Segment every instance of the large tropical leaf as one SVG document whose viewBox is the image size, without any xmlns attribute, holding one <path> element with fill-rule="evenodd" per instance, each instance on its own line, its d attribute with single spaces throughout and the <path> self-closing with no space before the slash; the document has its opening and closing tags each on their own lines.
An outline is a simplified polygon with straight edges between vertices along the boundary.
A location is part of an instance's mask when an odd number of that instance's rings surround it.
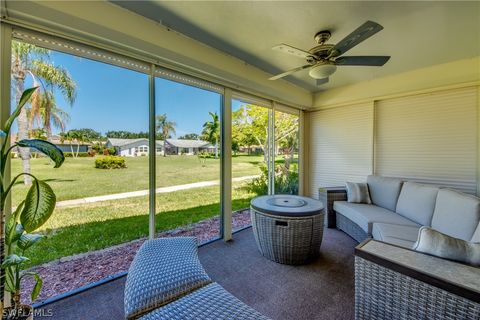
<svg viewBox="0 0 480 320">
<path fill-rule="evenodd" d="M 22 211 L 24 205 L 24 201 L 22 201 L 18 206 L 16 210 L 11 215 L 9 218 L 5 227 L 5 236 L 6 234 L 5 241 L 6 245 L 9 245 L 16 241 L 20 238 L 24 231 L 23 227 L 22 225 L 17 223 L 19 219 L 19 216 Z"/>
<path fill-rule="evenodd" d="M 12 254 L 8 256 L 7 256 L 1 266 L 4 269 L 14 266 L 19 266 L 24 263 L 28 261 L 29 261 L 29 259 L 25 257 L 16 255 L 17 254 Z"/>
<path fill-rule="evenodd" d="M 5 273 L 5 287 L 6 291 L 13 293 L 17 292 L 16 291 L 15 284 L 15 279 L 14 275 L 13 268 L 6 268 Z"/>
<path fill-rule="evenodd" d="M 27 232 L 32 232 L 44 224 L 52 214 L 55 207 L 56 197 L 51 187 L 46 182 L 35 179 L 27 194 L 24 207 L 20 216 L 21 223 Z"/>
<path fill-rule="evenodd" d="M 22 95 L 17 106 L 17 107 L 7 120 L 5 124 L 5 130 L 3 130 L 7 133 L 9 133 L 11 127 L 14 121 L 18 116 L 20 114 L 21 110 L 26 103 L 28 102 L 32 95 L 38 87 L 34 87 L 32 88 L 26 89 L 22 94 Z"/>
<path fill-rule="evenodd" d="M 16 142 L 19 147 L 28 147 L 36 149 L 50 157 L 55 163 L 54 169 L 61 166 L 65 159 L 64 155 L 60 148 L 53 144 L 47 141 L 38 139 L 27 139 Z"/>
<path fill-rule="evenodd" d="M 33 276 L 35 280 L 35 284 L 32 290 L 31 295 L 31 300 L 32 302 L 35 301 L 39 294 L 43 285 L 43 281 L 37 272 L 26 272 L 21 276 L 22 278 L 25 276 Z"/>
<path fill-rule="evenodd" d="M 43 235 L 37 234 L 23 234 L 19 239 L 17 245 L 21 250 L 25 250 L 27 249 L 36 243 L 44 237 Z"/>
</svg>

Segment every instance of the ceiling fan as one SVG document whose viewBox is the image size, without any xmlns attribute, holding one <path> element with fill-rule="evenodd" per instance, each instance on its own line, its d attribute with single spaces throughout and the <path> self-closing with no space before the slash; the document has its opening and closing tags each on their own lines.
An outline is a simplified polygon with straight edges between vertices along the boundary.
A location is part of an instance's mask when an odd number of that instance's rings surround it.
<svg viewBox="0 0 480 320">
<path fill-rule="evenodd" d="M 286 44 L 281 44 L 273 47 L 272 49 L 306 59 L 307 64 L 290 70 L 272 77 L 268 80 L 276 80 L 301 70 L 309 69 L 309 75 L 316 80 L 317 86 L 329 82 L 329 76 L 335 72 L 338 66 L 383 66 L 390 58 L 390 56 L 341 56 L 349 50 L 383 29 L 381 25 L 371 21 L 367 21 L 335 45 L 324 43 L 330 39 L 331 35 L 330 31 L 326 30 L 318 32 L 314 37 L 318 45 L 307 51 L 296 48 Z"/>
</svg>

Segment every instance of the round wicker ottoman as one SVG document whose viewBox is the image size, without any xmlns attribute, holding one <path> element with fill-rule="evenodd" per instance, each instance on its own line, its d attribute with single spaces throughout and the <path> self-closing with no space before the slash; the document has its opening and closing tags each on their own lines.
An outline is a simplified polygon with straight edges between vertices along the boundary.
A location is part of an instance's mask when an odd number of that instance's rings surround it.
<svg viewBox="0 0 480 320">
<path fill-rule="evenodd" d="M 263 256 L 278 263 L 287 264 L 304 264 L 318 257 L 323 234 L 324 211 L 323 210 L 324 206 L 321 202 L 310 198 L 290 195 L 272 195 L 270 196 L 262 196 L 255 198 L 251 201 L 251 218 L 254 235 L 258 247 Z"/>
</svg>

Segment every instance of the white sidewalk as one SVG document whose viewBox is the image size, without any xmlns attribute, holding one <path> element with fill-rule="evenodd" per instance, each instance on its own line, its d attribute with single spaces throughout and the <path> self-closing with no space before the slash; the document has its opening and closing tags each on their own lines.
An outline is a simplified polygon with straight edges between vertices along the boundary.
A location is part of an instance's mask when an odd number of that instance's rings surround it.
<svg viewBox="0 0 480 320">
<path fill-rule="evenodd" d="M 90 197 L 83 198 L 70 200 L 60 201 L 56 203 L 56 207 L 71 207 L 89 203 L 129 198 L 134 197 L 145 196 L 149 194 L 149 190 L 140 190 L 137 191 L 121 193 Z M 214 181 L 203 181 L 194 183 L 172 186 L 157 188 L 155 193 L 166 193 L 189 189 L 220 185 L 219 179 Z M 234 178 L 233 177 L 232 182 L 237 182 L 249 180 L 253 179 L 258 177 L 258 175 L 253 175 L 249 176 L 245 176 Z"/>
</svg>

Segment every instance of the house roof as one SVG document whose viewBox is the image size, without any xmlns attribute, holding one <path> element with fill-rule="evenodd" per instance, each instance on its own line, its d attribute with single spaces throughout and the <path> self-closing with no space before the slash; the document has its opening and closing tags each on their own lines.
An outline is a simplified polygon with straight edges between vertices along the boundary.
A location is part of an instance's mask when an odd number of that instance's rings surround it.
<svg viewBox="0 0 480 320">
<path fill-rule="evenodd" d="M 132 139 L 122 139 L 114 138 L 110 138 L 106 141 L 109 142 L 114 147 L 121 147 L 135 143 L 142 141 L 145 141 L 148 145 L 148 139 L 144 138 Z"/>
<path fill-rule="evenodd" d="M 194 148 L 207 147 L 211 147 L 210 143 L 206 141 L 201 140 L 197 140 L 177 139 L 166 139 L 167 143 L 175 147 L 186 148 Z"/>
<path fill-rule="evenodd" d="M 196 148 L 205 147 L 203 148 L 213 147 L 209 142 L 201 140 L 176 139 L 175 139 L 167 139 L 166 141 L 170 146 L 182 148 Z M 127 139 L 109 138 L 107 141 L 114 147 L 126 147 L 130 145 L 136 144 L 140 142 L 143 142 L 148 145 L 148 139 L 144 138 L 132 139 Z M 163 146 L 163 140 L 156 140 L 156 145 Z"/>
</svg>

